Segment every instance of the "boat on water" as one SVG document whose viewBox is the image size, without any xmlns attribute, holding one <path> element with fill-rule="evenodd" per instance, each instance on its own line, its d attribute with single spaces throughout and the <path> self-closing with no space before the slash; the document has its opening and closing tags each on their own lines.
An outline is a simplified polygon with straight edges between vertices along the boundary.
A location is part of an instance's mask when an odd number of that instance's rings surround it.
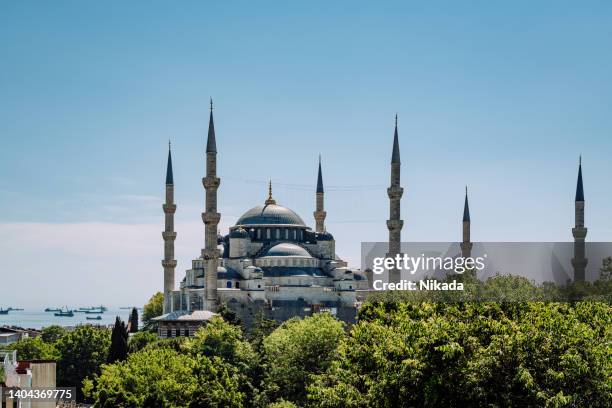
<svg viewBox="0 0 612 408">
<path fill-rule="evenodd" d="M 89 320 L 101 320 L 102 318 L 102 317 L 98 315 L 99 316 L 93 317 L 91 317 L 87 316 L 86 319 Z"/>
<path fill-rule="evenodd" d="M 66 308 L 65 310 L 59 310 L 58 312 L 54 313 L 54 316 L 59 317 L 73 317 L 74 315 L 73 311 Z"/>
<path fill-rule="evenodd" d="M 11 311 L 24 311 L 24 309 L 22 308 L 17 308 L 9 307 L 8 310 Z"/>
<path fill-rule="evenodd" d="M 107 311 L 107 308 L 105 306 L 101 305 L 100 306 L 94 307 L 81 307 L 77 310 L 80 312 L 102 312 Z"/>
<path fill-rule="evenodd" d="M 58 308 L 47 308 L 43 311 L 48 312 L 59 312 L 62 310 Z"/>
<path fill-rule="evenodd" d="M 84 313 L 89 314 L 102 314 L 105 312 L 102 310 L 87 310 L 85 311 L 84 312 Z"/>
<path fill-rule="evenodd" d="M 0 315 L 8 315 L 10 309 L 4 309 L 0 308 Z"/>
</svg>

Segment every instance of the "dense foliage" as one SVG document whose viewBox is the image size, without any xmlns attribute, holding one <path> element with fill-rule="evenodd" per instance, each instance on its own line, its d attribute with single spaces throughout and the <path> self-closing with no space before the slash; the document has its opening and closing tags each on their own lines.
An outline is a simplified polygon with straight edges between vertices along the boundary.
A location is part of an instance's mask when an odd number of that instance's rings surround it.
<svg viewBox="0 0 612 408">
<path fill-rule="evenodd" d="M 253 396 L 254 387 L 250 380 L 259 377 L 257 373 L 259 365 L 258 356 L 243 336 L 240 328 L 225 322 L 219 318 L 214 318 L 194 336 L 186 340 L 173 339 L 150 342 L 139 351 L 131 354 L 123 364 L 104 365 L 101 375 L 92 381 L 87 381 L 85 385 L 86 392 L 94 398 L 96 407 L 133 407 L 144 406 L 167 407 L 243 407 Z M 150 339 L 143 336 L 145 341 Z"/>
<path fill-rule="evenodd" d="M 347 327 L 329 314 L 323 313 L 278 324 L 260 317 L 247 335 L 233 318 L 233 325 L 220 318 L 213 318 L 192 337 L 160 339 L 148 330 L 132 334 L 127 343 L 127 359 L 106 364 L 111 342 L 110 330 L 82 326 L 71 332 L 58 328 L 46 329 L 42 337 L 23 340 L 12 345 L 21 358 L 52 358 L 58 360 L 58 385 L 81 387 L 95 407 L 276 407 L 421 407 L 456 406 L 603 407 L 612 406 L 612 306 L 608 302 L 591 299 L 609 299 L 609 280 L 560 288 L 544 285 L 536 286 L 522 278 L 501 275 L 482 282 L 465 274 L 466 292 L 458 294 L 434 294 L 433 300 L 406 293 L 388 293 L 370 298 L 360 309 L 357 324 Z M 565 303 L 529 301 L 535 295 L 547 299 L 562 296 L 592 300 Z M 501 302 L 475 301 L 489 296 L 505 299 Z M 124 325 L 117 333 L 125 333 Z"/>
<path fill-rule="evenodd" d="M 58 386 L 69 387 L 77 386 L 77 396 L 82 398 L 81 388 L 80 386 L 85 378 L 94 376 L 100 372 L 102 365 L 106 362 L 110 344 L 110 331 L 103 328 L 97 328 L 90 326 L 79 326 L 73 331 L 69 332 L 60 338 L 55 345 L 59 353 L 59 358 L 57 361 L 57 380 Z"/>
<path fill-rule="evenodd" d="M 63 336 L 68 332 L 64 327 L 57 325 L 52 325 L 42 329 L 41 338 L 45 343 L 52 344 L 56 342 Z"/>
<path fill-rule="evenodd" d="M 239 391 L 240 384 L 235 368 L 218 357 L 194 356 L 183 354 L 168 348 L 146 350 L 133 354 L 123 363 L 103 366 L 102 374 L 94 382 L 87 381 L 85 387 L 95 401 L 94 407 L 113 408 L 144 407 L 240 407 L 245 404 L 245 395 Z"/>
<path fill-rule="evenodd" d="M 343 324 L 327 313 L 318 314 L 306 319 L 292 319 L 283 323 L 280 327 L 263 340 L 263 355 L 265 356 L 266 366 L 263 388 L 267 398 L 271 401 L 283 399 L 301 403 L 306 402 L 306 387 L 309 383 L 311 374 L 323 374 L 336 356 L 336 348 L 345 335 Z"/>
<path fill-rule="evenodd" d="M 20 360 L 57 360 L 59 357 L 59 352 L 53 343 L 45 342 L 41 336 L 37 337 L 30 337 L 22 339 L 20 341 L 10 344 L 7 349 L 17 351 L 17 355 Z"/>
<path fill-rule="evenodd" d="M 360 312 L 361 320 L 338 347 L 339 357 L 325 374 L 316 376 L 315 384 L 309 387 L 309 399 L 314 406 L 334 407 L 495 406 L 610 406 L 612 386 L 612 356 L 611 339 L 612 317 L 610 305 L 602 303 L 582 302 L 574 305 L 553 303 L 416 303 L 378 302 L 365 305 Z"/>
<path fill-rule="evenodd" d="M 132 334 L 129 338 L 128 343 L 128 353 L 134 353 L 139 351 L 145 348 L 148 344 L 157 342 L 159 339 L 157 334 L 146 331 L 143 331 Z"/>
<path fill-rule="evenodd" d="M 145 330 L 155 330 L 156 325 L 152 318 L 162 315 L 163 311 L 163 294 L 160 292 L 158 292 L 153 295 L 145 305 L 143 309 L 142 316 L 142 320 Z"/>
</svg>

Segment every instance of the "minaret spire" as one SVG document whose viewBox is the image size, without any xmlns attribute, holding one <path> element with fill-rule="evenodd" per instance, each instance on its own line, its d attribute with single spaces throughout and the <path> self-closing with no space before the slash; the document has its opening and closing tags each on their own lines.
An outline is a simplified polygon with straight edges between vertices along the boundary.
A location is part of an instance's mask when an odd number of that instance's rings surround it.
<svg viewBox="0 0 612 408">
<path fill-rule="evenodd" d="M 400 157 L 399 141 L 398 134 L 398 116 L 396 113 L 395 118 L 395 124 L 394 137 L 393 144 L 392 157 L 392 161 L 390 162 L 397 164 L 401 164 Z"/>
<path fill-rule="evenodd" d="M 584 202 L 584 191 L 583 187 L 582 170 L 582 164 L 581 155 L 579 158 L 579 166 L 577 184 L 575 201 L 577 202 L 580 201 Z"/>
<path fill-rule="evenodd" d="M 168 145 L 168 154 L 167 165 L 166 180 L 166 184 L 173 184 L 173 171 L 172 166 L 171 147 L 171 143 L 169 140 Z"/>
<path fill-rule="evenodd" d="M 572 230 L 572 234 L 574 238 L 574 258 L 572 259 L 572 263 L 574 270 L 574 281 L 584 281 L 585 277 L 586 267 L 588 263 L 588 259 L 586 258 L 585 241 L 587 233 L 587 228 L 585 228 L 585 203 L 583 183 L 582 172 L 582 161 L 580 155 L 575 201 L 575 226 Z"/>
<path fill-rule="evenodd" d="M 268 197 L 265 202 L 266 205 L 271 205 L 276 204 L 276 202 L 273 198 L 272 193 L 272 182 L 273 181 L 269 180 L 268 187 Z"/>
<path fill-rule="evenodd" d="M 465 197 L 463 215 L 463 219 L 462 242 L 460 245 L 463 258 L 467 258 L 471 257 L 471 252 L 473 245 L 471 241 L 471 224 L 469 207 L 468 196 L 468 189 L 466 185 L 465 192 Z"/>
<path fill-rule="evenodd" d="M 465 199 L 464 204 L 463 221 L 470 221 L 470 215 L 468 197 L 468 188 L 466 185 L 465 190 Z"/>
<path fill-rule="evenodd" d="M 219 252 L 217 248 L 217 233 L 220 214 L 217 210 L 217 191 L 220 184 L 220 179 L 217 175 L 216 157 L 217 153 L 215 135 L 213 116 L 213 104 L 211 97 L 210 102 L 210 114 L 208 134 L 206 149 L 206 175 L 202 180 L 205 191 L 205 212 L 201 214 L 205 227 L 205 246 L 202 252 L 202 257 L 205 261 L 205 291 L 206 295 L 205 308 L 212 311 L 216 310 L 217 304 L 217 277 Z"/>
<path fill-rule="evenodd" d="M 174 291 L 175 283 L 175 269 L 177 262 L 174 258 L 174 242 L 176 238 L 176 233 L 174 230 L 174 214 L 176 210 L 176 206 L 174 203 L 174 188 L 172 167 L 171 154 L 171 146 L 169 141 L 169 146 L 165 188 L 166 198 L 163 208 L 165 216 L 165 228 L 162 234 L 164 242 L 164 257 L 162 264 L 164 271 L 164 294 L 163 313 L 170 313 L 173 309 L 172 292 Z"/>
<path fill-rule="evenodd" d="M 213 114 L 213 101 L 210 97 L 210 111 L 209 124 L 207 141 L 206 150 L 207 153 L 217 153 L 216 147 L 216 143 L 214 123 Z"/>
<path fill-rule="evenodd" d="M 397 120 L 397 113 L 395 119 L 395 125 L 391 163 L 391 181 L 390 186 L 387 190 L 388 196 L 390 200 L 390 217 L 387 221 L 387 227 L 389 231 L 389 240 L 388 257 L 396 257 L 401 252 L 401 230 L 403 226 L 403 220 L 400 219 L 400 210 L 401 198 L 403 194 L 403 189 L 400 184 L 400 172 L 401 168 L 399 142 Z M 397 270 L 391 270 L 389 273 L 389 282 L 400 282 L 400 272 Z"/>
<path fill-rule="evenodd" d="M 324 223 L 326 217 L 326 213 L 324 210 L 324 191 L 322 173 L 321 159 L 321 155 L 319 155 L 318 174 L 317 178 L 316 197 L 316 209 L 313 214 L 316 222 L 315 230 L 319 233 L 325 232 L 325 228 Z"/>
</svg>

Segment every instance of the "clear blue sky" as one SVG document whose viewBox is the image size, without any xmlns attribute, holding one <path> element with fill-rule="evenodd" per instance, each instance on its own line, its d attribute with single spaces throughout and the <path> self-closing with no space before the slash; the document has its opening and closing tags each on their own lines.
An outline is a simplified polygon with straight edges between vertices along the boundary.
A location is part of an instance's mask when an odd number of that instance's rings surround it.
<svg viewBox="0 0 612 408">
<path fill-rule="evenodd" d="M 0 304 L 70 304 L 54 290 L 70 292 L 74 303 L 139 304 L 162 285 L 162 201 L 168 138 L 173 140 L 177 211 L 177 282 L 203 245 L 202 211 L 204 194 L 201 183 L 209 95 L 214 98 L 221 187 L 218 193 L 223 233 L 243 211 L 264 201 L 267 179 L 273 179 L 275 198 L 312 224 L 317 155 L 322 153 L 329 231 L 336 235 L 338 254 L 357 266 L 361 241 L 386 241 L 387 196 L 394 113 L 399 113 L 402 165 L 404 241 L 450 241 L 459 239 L 464 184 L 470 185 L 473 241 L 570 241 L 578 155 L 583 154 L 589 240 L 612 240 L 612 160 L 612 3 L 603 1 L 479 2 L 260 2 L 148 1 L 132 2 L 30 1 L 0 3 L 0 250 L 2 256 Z M 14 296 L 12 288 L 29 290 L 30 296 Z"/>
</svg>

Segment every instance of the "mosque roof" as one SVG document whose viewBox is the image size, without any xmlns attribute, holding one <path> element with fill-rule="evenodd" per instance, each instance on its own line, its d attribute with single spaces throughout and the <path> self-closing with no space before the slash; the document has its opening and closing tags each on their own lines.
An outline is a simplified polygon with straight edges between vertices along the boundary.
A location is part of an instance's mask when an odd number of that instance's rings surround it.
<svg viewBox="0 0 612 408">
<path fill-rule="evenodd" d="M 236 223 L 236 225 L 252 226 L 259 225 L 291 225 L 303 227 L 306 227 L 305 223 L 295 212 L 288 208 L 275 204 L 266 204 L 254 207 L 243 214 Z"/>
<path fill-rule="evenodd" d="M 235 270 L 231 268 L 219 267 L 218 266 L 217 279 L 232 279 L 241 280 L 242 276 Z"/>
<path fill-rule="evenodd" d="M 176 311 L 159 316 L 151 319 L 157 321 L 205 321 L 209 320 L 213 317 L 219 314 L 205 310 L 197 310 L 195 311 Z"/>
</svg>

